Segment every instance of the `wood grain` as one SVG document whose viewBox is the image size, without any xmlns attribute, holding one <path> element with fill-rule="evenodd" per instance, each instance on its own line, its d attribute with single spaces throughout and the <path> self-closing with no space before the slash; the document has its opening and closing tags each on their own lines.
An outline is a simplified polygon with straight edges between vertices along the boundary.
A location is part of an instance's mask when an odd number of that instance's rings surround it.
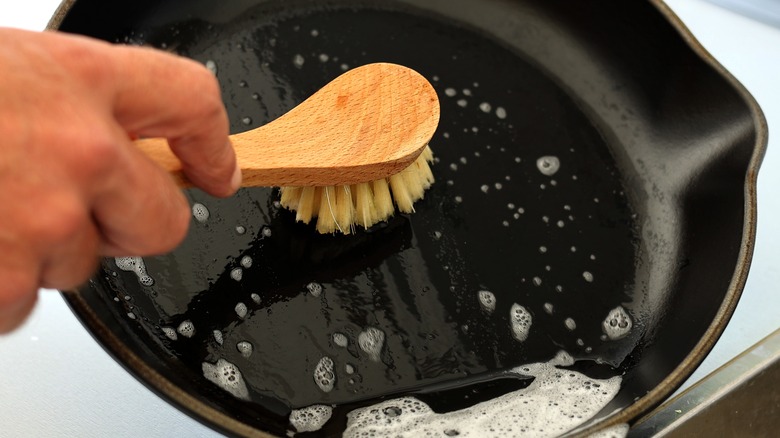
<svg viewBox="0 0 780 438">
<path fill-rule="evenodd" d="M 261 127 L 231 136 L 238 162 L 243 172 L 243 186 L 325 186 L 353 184 L 381 179 L 400 172 L 412 164 L 431 139 L 439 121 L 439 102 L 435 90 L 423 76 L 409 68 L 389 63 L 375 63 L 356 68 L 338 77 L 302 103 L 278 119 Z M 172 174 L 182 187 L 191 186 L 182 173 L 180 162 L 170 150 L 165 139 L 145 139 L 134 142 L 147 155 Z"/>
</svg>

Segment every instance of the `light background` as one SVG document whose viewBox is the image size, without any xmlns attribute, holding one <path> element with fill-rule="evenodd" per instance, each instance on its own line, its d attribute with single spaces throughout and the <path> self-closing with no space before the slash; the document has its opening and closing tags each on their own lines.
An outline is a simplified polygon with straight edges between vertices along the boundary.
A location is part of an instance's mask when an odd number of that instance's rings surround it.
<svg viewBox="0 0 780 438">
<path fill-rule="evenodd" d="M 39 303 L 34 313 L 21 329 L 8 336 L 0 337 L 0 437 L 173 437 L 214 437 L 218 435 L 166 403 L 138 382 L 104 352 L 79 323 L 56 292 L 42 290 Z M 733 319 L 713 351 L 684 386 L 689 386 L 780 326 L 780 294 L 776 291 L 780 280 L 780 195 L 780 141 L 770 137 L 770 143 L 759 178 L 759 214 L 758 237 L 753 264 L 746 288 Z M 668 4 L 675 10 L 707 49 L 750 90 L 763 108 L 771 130 L 780 127 L 780 29 L 746 18 L 702 0 L 669 0 Z M 0 25 L 37 30 L 43 29 L 59 2 L 55 0 L 1 0 L 0 5 Z"/>
</svg>

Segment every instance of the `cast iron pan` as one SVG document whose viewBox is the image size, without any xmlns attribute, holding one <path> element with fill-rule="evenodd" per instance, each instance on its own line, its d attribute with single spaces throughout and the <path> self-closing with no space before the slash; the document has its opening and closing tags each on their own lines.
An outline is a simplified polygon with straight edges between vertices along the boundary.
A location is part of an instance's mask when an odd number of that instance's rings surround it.
<svg viewBox="0 0 780 438">
<path fill-rule="evenodd" d="M 230 200 L 215 200 L 194 189 L 187 195 L 210 210 L 206 222 L 194 220 L 187 240 L 171 255 L 144 259 L 153 284 L 107 259 L 90 283 L 65 297 L 98 340 L 140 380 L 193 416 L 229 434 L 287 433 L 289 410 L 319 403 L 338 405 L 323 434 L 338 434 L 350 409 L 402 394 L 418 395 L 440 412 L 455 409 L 529 385 L 527 379 L 490 379 L 500 370 L 552 358 L 561 349 L 578 359 L 574 368 L 594 378 L 622 375 L 619 394 L 589 423 L 591 429 L 633 420 L 668 396 L 699 364 L 724 328 L 743 288 L 754 241 L 756 172 L 766 143 L 766 126 L 760 110 L 745 90 L 701 49 L 671 12 L 659 2 L 443 0 L 342 0 L 124 1 L 66 0 L 50 27 L 121 43 L 151 45 L 215 65 L 234 132 L 251 128 L 276 118 L 348 68 L 376 61 L 400 63 L 419 71 L 433 83 L 442 101 L 441 124 L 431 144 L 438 159 L 433 168 L 437 181 L 412 215 L 397 215 L 387 223 L 353 236 L 319 236 L 278 206 L 276 189 L 243 190 Z M 201 365 L 223 359 L 235 364 L 245 379 L 251 401 L 239 400 L 206 379 Z M 335 390 L 325 393 L 314 384 L 312 370 L 324 354 L 359 371 L 351 381 L 339 368 Z M 387 334 L 377 367 L 356 348 L 357 335 L 370 326 Z M 508 321 L 511 304 L 522 304 L 534 318 L 529 337 L 524 343 L 513 338 Z M 606 338 L 602 324 L 611 310 L 622 306 L 633 324 L 621 339 Z M 477 298 L 481 289 L 495 293 L 496 311 L 487 317 Z M 165 334 L 188 320 L 195 328 L 194 335 L 173 340 Z M 235 346 L 245 340 L 255 348 L 247 359 Z M 335 346 L 332 334 L 345 334 L 349 347 Z M 247 307 L 243 319 L 235 309 L 240 302 Z M 241 266 L 243 256 L 252 258 L 252 267 Z M 216 343 L 213 330 L 223 334 L 223 344 Z M 231 275 L 238 267 L 243 275 L 239 282 Z"/>
</svg>

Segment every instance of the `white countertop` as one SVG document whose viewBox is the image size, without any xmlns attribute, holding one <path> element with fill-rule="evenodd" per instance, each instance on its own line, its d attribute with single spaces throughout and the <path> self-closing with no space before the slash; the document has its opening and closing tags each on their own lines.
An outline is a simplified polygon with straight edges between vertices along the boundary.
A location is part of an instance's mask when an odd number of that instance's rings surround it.
<svg viewBox="0 0 780 438">
<path fill-rule="evenodd" d="M 215 437 L 219 435 L 166 403 L 136 380 L 119 365 L 95 342 L 55 291 L 41 291 L 39 303 L 31 318 L 20 329 L 8 336 L 0 336 L 0 437 L 158 437 L 182 436 L 193 437 Z M 689 386 L 780 326 L 780 294 L 774 289 L 780 282 L 780 260 L 776 248 L 780 247 L 780 196 L 780 141 L 770 136 L 769 147 L 759 177 L 758 197 L 759 215 L 757 241 L 752 267 L 743 296 L 729 325 L 712 352 L 684 386 Z M 700 41 L 755 97 L 764 111 L 771 131 L 780 125 L 780 29 L 746 18 L 701 0 L 666 0 Z M 59 0 L 5 0 L 0 3 L 0 25 L 38 30 L 43 29 Z"/>
</svg>

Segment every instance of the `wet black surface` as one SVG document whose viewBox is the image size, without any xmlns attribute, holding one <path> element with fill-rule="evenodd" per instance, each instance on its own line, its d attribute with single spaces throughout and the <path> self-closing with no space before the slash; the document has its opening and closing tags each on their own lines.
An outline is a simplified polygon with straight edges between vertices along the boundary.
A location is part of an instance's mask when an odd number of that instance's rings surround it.
<svg viewBox="0 0 780 438">
<path fill-rule="evenodd" d="M 155 286 L 141 289 L 133 272 L 121 272 L 111 281 L 130 295 L 134 313 L 150 320 L 140 325 L 199 380 L 202 364 L 224 358 L 239 367 L 253 395 L 262 395 L 296 408 L 318 403 L 345 404 L 417 391 L 430 385 L 462 379 L 531 362 L 546 361 L 562 348 L 579 357 L 599 358 L 618 364 L 622 359 L 613 341 L 602 341 L 601 323 L 610 309 L 631 300 L 626 294 L 633 280 L 635 226 L 605 140 L 567 95 L 536 69 L 488 39 L 444 23 L 399 12 L 348 8 L 319 11 L 305 9 L 284 19 L 253 19 L 253 14 L 221 26 L 190 21 L 150 30 L 144 41 L 215 65 L 235 133 L 277 118 L 347 68 L 373 62 L 395 62 L 416 69 L 433 83 L 442 101 L 442 122 L 431 144 L 438 161 L 433 167 L 437 182 L 411 216 L 398 215 L 387 224 L 353 236 L 317 236 L 309 226 L 294 223 L 294 215 L 274 206 L 275 190 L 245 189 L 234 199 L 221 202 L 196 191 L 189 196 L 209 209 L 210 217 L 204 224 L 194 220 L 188 240 L 171 256 L 145 260 Z M 508 310 L 516 302 L 533 314 L 531 334 L 524 343 L 513 339 Z M 358 334 L 370 326 L 387 334 L 379 363 L 358 348 Z M 336 363 L 336 387 L 325 394 L 313 381 L 314 366 L 326 355 Z M 194 337 L 168 341 L 160 326 L 176 327 L 187 319 L 197 327 Z M 562 165 L 551 177 L 540 172 L 536 159 L 554 155 Z M 476 296 L 483 289 L 496 295 L 496 310 L 491 314 L 482 310 Z M 229 275 L 246 255 L 253 261 L 238 282 Z M 245 340 L 255 346 L 252 356 L 244 358 L 235 346 Z M 334 345 L 333 333 L 344 333 L 350 341 L 346 349 Z M 311 281 L 323 286 L 322 294 L 315 298 L 306 288 Z M 237 303 L 245 303 L 250 313 L 242 320 L 235 311 Z M 224 344 L 215 343 L 212 330 L 223 331 Z M 577 322 L 575 331 L 564 326 L 566 317 Z M 345 373 L 345 364 L 355 366 L 355 375 Z M 552 316 L 544 310 L 545 302 L 553 305 Z M 454 393 L 451 397 L 453 408 L 461 403 Z"/>
<path fill-rule="evenodd" d="M 182 10 L 179 3 L 142 1 L 117 7 L 78 1 L 62 26 L 115 42 L 152 45 L 214 65 L 235 133 L 275 119 L 348 68 L 372 62 L 394 62 L 414 68 L 430 80 L 441 97 L 441 124 L 431 143 L 437 160 L 432 169 L 437 180 L 413 215 L 397 215 L 387 223 L 351 236 L 321 236 L 273 203 L 279 195 L 272 189 L 246 189 L 230 200 L 217 200 L 193 190 L 188 196 L 210 210 L 208 221 L 193 221 L 189 237 L 171 256 L 145 259 L 154 286 L 142 287 L 134 273 L 118 270 L 113 260 L 105 260 L 103 272 L 82 293 L 101 319 L 133 351 L 166 378 L 210 406 L 258 429 L 285 434 L 289 410 L 319 403 L 339 405 L 325 432 L 337 433 L 349 409 L 401 394 L 418 394 L 441 412 L 526 386 L 528 380 L 500 380 L 500 371 L 522 364 L 549 360 L 562 348 L 578 359 L 577 369 L 599 378 L 631 371 L 641 358 L 636 349 L 647 327 L 666 315 L 666 289 L 659 298 L 648 287 L 646 269 L 655 267 L 648 253 L 664 259 L 659 266 L 683 261 L 680 254 L 670 252 L 663 233 L 640 239 L 639 221 L 653 222 L 640 176 L 624 165 L 620 173 L 612 153 L 624 147 L 582 103 L 527 56 L 483 31 L 401 3 L 339 2 L 274 2 L 236 1 L 221 5 L 199 0 Z M 246 382 L 252 402 L 238 400 L 204 378 L 201 364 L 223 359 L 238 366 Z M 633 332 L 621 340 L 606 340 L 600 325 L 610 311 L 623 304 L 635 319 Z M 670 366 L 649 366 L 658 378 L 639 374 L 606 411 L 625 405 L 655 385 Z M 522 305 L 533 317 L 529 338 L 522 342 L 514 338 L 509 319 L 512 304 Z M 369 328 L 379 329 L 386 335 L 378 362 L 358 347 L 359 334 Z M 335 362 L 335 388 L 326 393 L 315 384 L 314 368 L 325 355 Z M 195 336 L 168 339 L 161 328 L 175 328 L 185 320 L 195 324 Z M 496 294 L 496 308 L 492 313 L 482 309 L 477 298 L 482 289 Z M 561 169 L 549 176 L 536 165 L 541 157 L 557 157 Z M 87 19 L 104 13 L 125 24 L 96 23 Z M 235 346 L 244 340 L 254 346 L 248 359 Z M 334 344 L 334 333 L 347 335 L 347 348 Z M 312 282 L 323 288 L 318 297 L 308 291 Z M 248 309 L 244 319 L 235 310 L 240 302 Z M 240 267 L 245 256 L 251 257 L 252 267 Z M 223 344 L 216 342 L 213 330 L 222 332 Z M 627 193 L 643 204 L 630 206 Z M 706 328 L 710 313 L 704 313 L 700 325 Z M 230 276 L 241 268 L 240 282 Z M 577 14 L 568 10 L 562 23 Z"/>
</svg>

